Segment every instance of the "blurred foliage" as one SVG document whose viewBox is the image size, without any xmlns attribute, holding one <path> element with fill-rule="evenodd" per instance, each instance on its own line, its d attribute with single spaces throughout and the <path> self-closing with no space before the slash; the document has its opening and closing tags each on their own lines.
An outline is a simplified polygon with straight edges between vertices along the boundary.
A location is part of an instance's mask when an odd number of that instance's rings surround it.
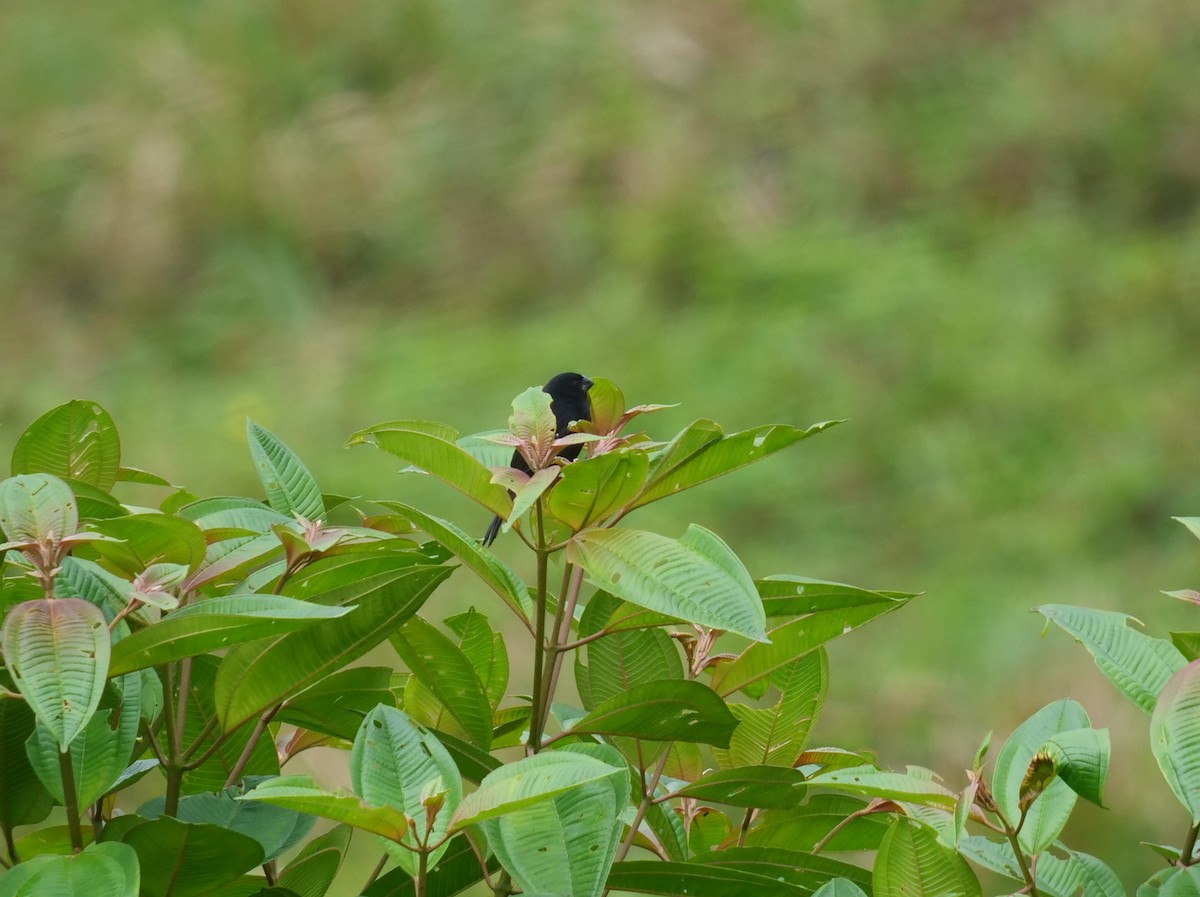
<svg viewBox="0 0 1200 897">
<path fill-rule="evenodd" d="M 720 531 L 759 574 L 782 570 L 928 592 L 920 607 L 850 646 L 862 677 L 835 682 L 826 728 L 892 758 L 949 768 L 991 727 L 1006 731 L 1051 695 L 1071 693 L 1115 733 L 1111 805 L 1149 817 L 1168 791 L 1145 788 L 1120 758 L 1145 755 L 1145 721 L 1119 704 L 1099 675 L 1044 650 L 1028 607 L 1051 601 L 1119 607 L 1168 627 L 1183 614 L 1155 591 L 1197 585 L 1194 548 L 1167 518 L 1200 509 L 1200 376 L 1200 6 L 1192 2 L 881 0 L 578 2 L 119 0 L 8 0 L 0 15 L 0 270 L 6 386 L 0 420 L 17 430 L 50 404 L 82 396 L 111 408 L 130 444 L 158 448 L 134 462 L 211 490 L 239 469 L 252 488 L 241 437 L 247 413 L 276 430 L 321 474 L 348 434 L 381 417 L 445 418 L 465 431 L 501 426 L 512 394 L 569 367 L 617 380 L 632 401 L 682 401 L 663 433 L 704 410 L 732 429 L 767 420 L 852 419 L 790 459 L 766 464 L 663 518 L 648 510 L 642 524 L 674 535 L 690 519 Z M 347 492 L 401 497 L 434 488 L 365 456 L 354 479 L 327 486 Z M 1091 847 L 1134 881 L 1151 860 L 1112 855 L 1104 812 L 1094 812 Z M 1016 670 L 1040 668 L 1036 697 Z"/>
</svg>

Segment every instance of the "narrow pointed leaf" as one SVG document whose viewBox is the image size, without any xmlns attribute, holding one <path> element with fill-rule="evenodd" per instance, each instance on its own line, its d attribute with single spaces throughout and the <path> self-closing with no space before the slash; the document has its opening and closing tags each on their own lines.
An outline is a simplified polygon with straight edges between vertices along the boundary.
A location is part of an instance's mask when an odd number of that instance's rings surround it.
<svg viewBox="0 0 1200 897">
<path fill-rule="evenodd" d="M 863 622 L 901 607 L 914 597 L 915 593 L 869 590 L 855 586 L 787 574 L 778 574 L 754 581 L 768 617 L 788 617 L 850 611 L 860 614 Z"/>
<path fill-rule="evenodd" d="M 421 617 L 414 616 L 390 636 L 391 643 L 410 671 L 437 699 L 478 746 L 485 750 L 490 748 L 492 732 L 492 712 L 488 696 L 474 667 L 456 644 Z"/>
<path fill-rule="evenodd" d="M 731 704 L 730 709 L 740 722 L 731 739 L 728 751 L 717 749 L 713 753 L 723 767 L 767 765 L 793 767 L 807 744 L 808 736 L 823 706 L 829 683 L 828 657 L 823 648 L 796 659 L 772 675 L 771 682 L 780 690 L 780 696 L 773 706 L 757 708 L 741 704 Z"/>
<path fill-rule="evenodd" d="M 19 438 L 13 452 L 12 474 L 46 473 L 58 477 L 75 479 L 106 491 L 117 481 L 120 464 L 120 441 L 115 424 L 109 413 L 95 402 L 76 400 L 54 408 L 33 422 Z"/>
<path fill-rule="evenodd" d="M 870 766 L 861 766 L 848 769 L 824 772 L 809 778 L 808 783 L 811 788 L 827 787 L 840 792 L 923 804 L 953 810 L 957 801 L 957 795 L 934 780 L 911 774 L 879 770 Z"/>
<path fill-rule="evenodd" d="M 314 477 L 296 455 L 273 434 L 252 420 L 247 420 L 247 437 L 251 453 L 271 508 L 291 518 L 298 516 L 313 521 L 323 518 L 325 511 L 321 493 Z"/>
<path fill-rule="evenodd" d="M 569 732 L 631 737 L 651 741 L 681 741 L 728 746 L 730 737 L 738 722 L 723 701 L 711 689 L 699 682 L 673 679 L 638 684 L 606 701 L 570 728 Z"/>
<path fill-rule="evenodd" d="M 870 889 L 870 874 L 867 870 L 836 859 L 792 849 L 772 847 L 725 847 L 719 850 L 700 853 L 692 861 L 706 866 L 730 868 L 776 878 L 810 892 L 833 878 L 848 878 L 865 889 Z"/>
<path fill-rule="evenodd" d="M 351 826 L 339 825 L 322 835 L 308 842 L 280 873 L 278 881 L 279 887 L 292 891 L 299 897 L 325 897 L 344 860 L 352 832 Z"/>
<path fill-rule="evenodd" d="M 1079 642 L 1092 654 L 1099 668 L 1121 692 L 1147 713 L 1153 712 L 1157 696 L 1170 677 L 1186 664 L 1186 658 L 1168 641 L 1150 637 L 1130 627 L 1127 623 L 1134 618 L 1122 613 L 1061 605 L 1044 605 L 1035 609 L 1058 625 Z"/>
<path fill-rule="evenodd" d="M 159 513 L 144 513 L 98 521 L 92 526 L 96 531 L 114 541 L 95 542 L 88 547 L 114 567 L 131 577 L 138 575 L 150 565 L 163 562 L 179 564 L 194 569 L 203 561 L 207 547 L 203 533 L 192 521 Z"/>
<path fill-rule="evenodd" d="M 332 793 L 318 787 L 309 776 L 282 776 L 268 781 L 236 799 L 240 801 L 261 801 L 300 812 L 333 820 L 376 834 L 398 843 L 408 831 L 407 819 L 401 810 L 390 806 L 371 806 L 355 795 Z"/>
<path fill-rule="evenodd" d="M 381 642 L 416 612 L 436 587 L 453 571 L 451 567 L 407 566 L 360 581 L 337 594 L 345 604 L 357 605 L 348 615 L 294 632 L 234 647 L 222 661 L 215 685 L 216 710 L 224 731 L 236 727 L 351 662 Z"/>
<path fill-rule="evenodd" d="M 232 646 L 239 643 L 295 631 L 319 622 L 340 618 L 351 612 L 351 607 L 328 607 L 281 596 L 280 595 L 232 595 L 205 599 L 171 612 L 158 622 L 133 633 L 114 645 L 110 675 L 116 675 Z"/>
<path fill-rule="evenodd" d="M 704 626 L 734 632 L 759 641 L 766 640 L 765 615 L 752 579 L 727 545 L 710 531 L 692 524 L 680 541 L 652 533 L 628 529 L 584 530 L 569 543 L 569 558 L 584 569 L 594 585 L 624 600 Z"/>
<path fill-rule="evenodd" d="M 98 707 L 107 674 L 111 647 L 110 635 L 103 615 L 97 607 L 79 599 L 43 599 L 21 603 L 9 611 L 0 634 L 4 661 L 17 686 L 39 719 L 54 737 L 63 752 L 81 732 Z"/>
<path fill-rule="evenodd" d="M 450 522 L 428 515 L 414 507 L 397 502 L 381 502 L 385 506 L 396 511 L 435 539 L 471 570 L 509 606 L 527 621 L 533 613 L 533 603 L 529 596 L 529 590 L 516 574 L 490 551 L 480 545 L 478 541 Z"/>
<path fill-rule="evenodd" d="M 417 421 L 396 421 L 377 425 L 354 434 L 347 445 L 370 444 L 399 457 L 445 482 L 501 517 L 507 518 L 512 503 L 504 489 L 492 483 L 492 472 L 456 443 L 457 433 L 449 427 Z"/>
<path fill-rule="evenodd" d="M 674 792 L 674 796 L 689 797 L 704 801 L 743 807 L 785 809 L 797 806 L 803 797 L 804 775 L 797 770 L 786 767 L 753 766 L 713 771 L 695 782 Z"/>
<path fill-rule="evenodd" d="M 728 435 L 713 421 L 699 420 L 685 429 L 652 460 L 646 487 L 633 503 L 633 507 L 639 507 L 713 479 L 762 459 L 804 439 L 828 429 L 840 421 L 821 422 L 802 429 L 781 425 L 767 425 Z"/>
<path fill-rule="evenodd" d="M 805 897 L 812 891 L 770 876 L 733 868 L 692 863 L 644 861 L 630 861 L 613 865 L 606 883 L 611 890 L 625 893 L 659 895 L 663 897 L 745 897 L 752 894 L 756 897 Z"/>
<path fill-rule="evenodd" d="M 380 705 L 394 706 L 394 698 L 389 687 L 392 670 L 386 667 L 352 667 L 332 674 L 285 703 L 274 719 L 349 741 L 353 740 L 367 714 Z"/>
</svg>

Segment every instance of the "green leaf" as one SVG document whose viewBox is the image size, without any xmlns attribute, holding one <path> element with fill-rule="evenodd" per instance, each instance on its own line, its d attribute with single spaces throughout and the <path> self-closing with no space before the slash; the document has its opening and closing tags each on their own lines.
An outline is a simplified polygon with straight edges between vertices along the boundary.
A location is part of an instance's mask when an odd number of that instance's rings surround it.
<svg viewBox="0 0 1200 897">
<path fill-rule="evenodd" d="M 509 661 L 503 636 L 492 629 L 487 618 L 472 607 L 465 612 L 448 617 L 444 622 L 459 638 L 459 647 L 476 670 L 487 694 L 489 703 L 494 712 L 506 694 L 509 674 Z"/>
<path fill-rule="evenodd" d="M 647 484 L 631 506 L 638 507 L 698 485 L 755 462 L 808 437 L 820 433 L 841 421 L 831 421 L 814 424 L 803 430 L 783 425 L 767 425 L 728 435 L 715 422 L 700 419 L 689 426 L 652 459 Z"/>
<path fill-rule="evenodd" d="M 372 444 L 384 451 L 397 456 L 448 484 L 503 518 L 508 518 L 512 502 L 504 489 L 491 482 L 492 472 L 454 442 L 458 435 L 454 430 L 443 425 L 417 421 L 395 421 L 381 424 L 355 433 L 346 445 Z"/>
<path fill-rule="evenodd" d="M 1036 869 L 1036 882 L 1040 891 L 1051 897 L 1126 897 L 1127 893 L 1117 877 L 1104 863 L 1089 855 L 1070 850 L 1059 844 L 1052 850 L 1041 853 L 1038 857 Z M 1023 881 L 1019 866 L 1008 843 L 995 841 L 981 836 L 968 836 L 961 839 L 959 849 L 963 855 L 986 868 L 1017 881 Z M 1145 896 L 1140 888 L 1138 894 Z"/>
<path fill-rule="evenodd" d="M 453 571 L 452 567 L 404 566 L 351 584 L 325 597 L 358 606 L 346 616 L 284 635 L 233 647 L 222 661 L 215 685 L 216 710 L 224 730 L 232 729 L 347 665 L 387 638 L 389 634 L 414 614 L 438 585 Z"/>
<path fill-rule="evenodd" d="M 299 630 L 316 623 L 341 618 L 352 612 L 353 608 L 324 606 L 281 596 L 280 595 L 232 595 L 203 599 L 169 613 L 159 622 L 132 633 L 113 646 L 110 676 L 169 662 L 250 641 Z"/>
<path fill-rule="evenodd" d="M 68 486 L 62 480 L 48 474 L 39 473 L 9 477 L 0 483 L 0 528 L 10 542 L 56 542 L 75 533 L 78 526 L 78 511 L 75 497 Z"/>
<path fill-rule="evenodd" d="M 417 843 L 436 843 L 446 836 L 452 815 L 462 799 L 461 777 L 450 754 L 432 733 L 416 725 L 403 711 L 380 705 L 367 716 L 354 742 L 350 757 L 350 773 L 354 789 L 369 805 L 394 807 L 414 820 L 416 829 L 412 839 Z M 431 827 L 427 825 L 424 801 L 439 794 L 444 802 Z M 415 857 L 408 850 L 390 851 L 399 864 L 411 873 L 416 871 Z M 429 862 L 434 864 L 446 849 L 444 845 L 430 855 Z"/>
<path fill-rule="evenodd" d="M 218 583 L 235 581 L 250 572 L 270 564 L 284 556 L 284 547 L 274 532 L 264 535 L 229 538 L 209 545 L 204 558 L 191 578 L 182 585 L 183 591 L 191 591 Z"/>
<path fill-rule="evenodd" d="M 1200 632 L 1186 632 L 1172 631 L 1170 634 L 1171 642 L 1184 657 L 1189 662 L 1200 658 Z"/>
<path fill-rule="evenodd" d="M 684 668 L 676 642 L 657 628 L 616 632 L 590 642 L 586 647 L 586 664 L 580 651 L 576 656 L 576 681 L 584 707 L 591 710 L 600 704 L 624 693 L 635 683 L 650 681 L 683 678 Z M 585 637 L 599 631 L 623 609 L 632 607 L 601 591 L 589 602 L 581 621 L 580 636 Z"/>
<path fill-rule="evenodd" d="M 89 806 L 115 787 L 128 768 L 138 738 L 142 684 L 140 676 L 132 675 L 120 679 L 120 702 L 104 701 L 115 706 L 104 708 L 91 717 L 81 735 L 74 739 L 70 748 L 77 806 Z M 57 739 L 45 726 L 39 725 L 25 745 L 28 758 L 41 781 L 60 803 L 64 803 L 64 791 L 61 777 L 60 752 Z"/>
<path fill-rule="evenodd" d="M 300 812 L 334 820 L 379 835 L 398 844 L 408 830 L 408 822 L 403 812 L 391 806 L 372 807 L 355 795 L 332 793 L 319 788 L 309 776 L 284 776 L 266 781 L 237 799 L 241 801 L 261 801 Z"/>
<path fill-rule="evenodd" d="M 279 875 L 278 885 L 293 892 L 299 897 L 325 897 L 344 859 L 351 837 L 352 829 L 345 825 L 338 825 L 323 835 L 308 842 Z"/>
<path fill-rule="evenodd" d="M 450 522 L 428 515 L 414 507 L 397 502 L 380 502 L 384 506 L 394 510 L 435 539 L 472 571 L 524 620 L 528 621 L 533 613 L 533 604 L 526 586 L 515 573 L 475 539 Z"/>
<path fill-rule="evenodd" d="M 82 853 L 75 855 L 39 857 L 23 863 L 0 877 L 0 897 L 124 897 L 138 897 L 141 883 L 137 858 L 133 850 L 122 844 L 89 845 Z"/>
<path fill-rule="evenodd" d="M 135 576 L 153 564 L 164 562 L 178 564 L 194 569 L 204 560 L 207 548 L 203 532 L 191 521 L 155 512 L 148 512 L 98 521 L 93 524 L 94 530 L 116 541 L 90 542 L 89 548 L 111 565 L 129 576 Z"/>
<path fill-rule="evenodd" d="M 916 593 L 871 590 L 849 585 L 787 574 L 778 574 L 754 581 L 759 593 L 768 617 L 789 617 L 840 612 L 851 610 L 858 612 L 850 618 L 858 625 L 883 614 L 904 606 Z"/>
<path fill-rule="evenodd" d="M 257 423 L 247 419 L 247 437 L 251 453 L 270 505 L 275 510 L 291 518 L 298 516 L 311 522 L 324 518 L 325 510 L 320 490 L 312 474 L 294 453 L 275 436 Z"/>
<path fill-rule="evenodd" d="M 0 642 L 5 663 L 16 685 L 42 723 L 53 735 L 61 751 L 65 751 L 77 735 L 83 731 L 99 704 L 107 674 L 111 644 L 106 622 L 100 610 L 82 599 L 46 599 L 24 602 L 11 609 L 4 621 Z"/>
<path fill-rule="evenodd" d="M 611 890 L 639 894 L 661 895 L 665 897 L 745 897 L 750 894 L 760 897 L 805 897 L 810 891 L 772 877 L 732 868 L 691 863 L 643 861 L 614 864 L 609 874 L 607 884 Z"/>
<path fill-rule="evenodd" d="M 872 884 L 875 897 L 979 897 L 982 892 L 975 874 L 958 853 L 939 842 L 936 831 L 902 817 L 893 823 L 879 849 L 876 859 Z"/>
<path fill-rule="evenodd" d="M 865 808 L 866 803 L 860 799 L 838 794 L 814 794 L 803 805 L 789 810 L 768 810 L 762 814 L 747 835 L 747 844 L 755 846 L 772 846 L 811 850 L 823 843 L 825 852 L 877 850 L 888 829 L 891 817 L 884 814 L 860 815 L 847 822 L 848 818 Z"/>
<path fill-rule="evenodd" d="M 824 772 L 808 778 L 809 787 L 826 787 L 844 793 L 911 802 L 952 810 L 956 806 L 957 795 L 931 778 L 911 772 L 901 773 L 879 770 L 871 766 L 861 766 L 848 769 Z"/>
<path fill-rule="evenodd" d="M 754 766 L 713 771 L 699 780 L 673 792 L 673 796 L 684 797 L 742 807 L 788 809 L 798 806 L 804 794 L 804 775 L 796 769 L 781 767 Z"/>
<path fill-rule="evenodd" d="M 752 579 L 728 546 L 710 531 L 693 524 L 679 541 L 653 533 L 627 529 L 585 530 L 571 540 L 568 550 L 570 560 L 583 568 L 592 584 L 624 600 L 704 626 L 732 632 L 765 642 L 765 615 Z"/>
<path fill-rule="evenodd" d="M 771 681 L 782 693 L 774 706 L 755 708 L 740 704 L 728 705 L 741 724 L 734 731 L 727 753 L 718 749 L 713 753 L 723 767 L 766 765 L 792 767 L 797 761 L 806 744 L 810 732 L 823 706 L 829 683 L 828 657 L 823 648 L 800 657 L 772 675 Z"/>
<path fill-rule="evenodd" d="M 459 836 L 450 841 L 445 852 L 437 863 L 431 865 L 425 883 L 426 897 L 450 897 L 463 891 L 483 879 L 483 874 L 478 860 L 465 836 Z M 386 873 L 364 891 L 363 897 L 416 897 L 417 893 L 413 877 L 403 869 L 397 868 Z M 487 860 L 489 875 L 499 870 L 499 863 L 494 856 Z"/>
<path fill-rule="evenodd" d="M 543 494 L 557 479 L 562 469 L 556 466 L 550 466 L 536 471 L 532 476 L 525 478 L 514 475 L 498 478 L 506 482 L 511 481 L 511 490 L 514 494 L 512 507 L 502 526 L 504 532 L 509 532 L 513 524 L 529 511 Z"/>
<path fill-rule="evenodd" d="M 1122 613 L 1061 605 L 1044 605 L 1035 609 L 1066 631 L 1091 653 L 1100 669 L 1120 691 L 1147 713 L 1153 712 L 1157 696 L 1169 678 L 1187 663 L 1183 655 L 1168 641 L 1147 636 L 1127 625 L 1132 618 Z"/>
<path fill-rule="evenodd" d="M 1103 806 L 1102 796 L 1111 754 L 1111 747 L 1108 729 L 1081 728 L 1060 733 L 1054 736 L 1043 749 L 1054 760 L 1057 774 L 1075 793 L 1099 806 Z"/>
<path fill-rule="evenodd" d="M 104 829 L 101 841 L 127 843 L 137 853 L 141 874 L 141 897 L 200 897 L 213 891 L 263 862 L 263 847 L 255 840 L 243 834 L 209 824 L 189 824 L 167 817 L 149 820 L 136 815 L 126 815 L 112 820 Z"/>
<path fill-rule="evenodd" d="M 174 818 L 187 823 L 208 823 L 247 835 L 260 843 L 264 852 L 264 862 L 269 862 L 294 846 L 311 830 L 315 822 L 315 817 L 292 810 L 263 803 L 245 802 L 236 799 L 247 792 L 240 786 L 233 786 L 216 793 L 191 794 L 181 798 Z M 160 818 L 163 814 L 165 799 L 160 797 L 143 804 L 136 812 L 146 819 Z"/>
<path fill-rule="evenodd" d="M 1150 731 L 1152 752 L 1172 791 L 1190 813 L 1193 825 L 1200 823 L 1200 752 L 1196 749 L 1200 740 L 1200 661 L 1194 661 L 1174 674 L 1163 689 L 1151 718 Z"/>
<path fill-rule="evenodd" d="M 90 401 L 75 400 L 55 408 L 40 417 L 30 425 L 17 441 L 12 458 L 13 475 L 43 473 L 63 478 L 72 478 L 107 491 L 117 480 L 120 467 L 120 441 L 113 418 L 100 406 Z"/>
<path fill-rule="evenodd" d="M 11 831 L 15 826 L 36 824 L 44 820 L 51 810 L 53 799 L 34 771 L 25 749 L 25 742 L 34 733 L 36 718 L 27 702 L 16 699 L 0 698 L 0 827 Z"/>
<path fill-rule="evenodd" d="M 476 791 L 464 798 L 454 815 L 452 830 L 457 832 L 468 826 L 528 807 L 590 782 L 614 778 L 628 782 L 627 765 L 614 750 L 612 762 L 606 762 L 587 755 L 566 751 L 552 751 L 526 757 L 500 767 L 485 777 Z"/>
<path fill-rule="evenodd" d="M 390 690 L 391 669 L 386 667 L 352 667 L 330 675 L 285 703 L 274 717 L 275 721 L 288 723 L 349 741 L 353 741 L 368 713 L 380 704 L 394 707 L 394 698 Z"/>
<path fill-rule="evenodd" d="M 94 562 L 69 556 L 64 559 L 55 580 L 56 596 L 60 598 L 78 597 L 100 608 L 105 614 L 106 619 L 110 620 L 126 606 L 133 591 L 133 583 L 107 571 Z M 135 612 L 134 619 L 139 618 L 139 614 Z"/>
<path fill-rule="evenodd" d="M 260 501 L 238 497 L 211 497 L 192 502 L 179 509 L 178 516 L 191 521 L 204 530 L 209 541 L 241 535 L 256 534 L 262 535 L 272 533 L 275 526 L 281 524 L 288 525 L 296 522 L 294 518 L 271 508 Z"/>
<path fill-rule="evenodd" d="M 592 733 L 613 736 L 625 736 L 652 741 L 682 741 L 727 746 L 731 735 L 738 722 L 722 700 L 711 689 L 699 682 L 677 679 L 670 679 L 637 684 L 604 702 L 570 728 L 566 734 Z"/>
<path fill-rule="evenodd" d="M 796 658 L 822 645 L 903 604 L 889 599 L 887 603 L 879 603 L 830 609 L 811 613 L 788 622 L 770 631 L 769 642 L 752 644 L 735 660 L 718 666 L 712 677 L 712 688 L 722 695 L 727 696 L 758 682 L 791 663 Z"/>
<path fill-rule="evenodd" d="M 1177 866 L 1159 871 L 1137 889 L 1137 897 L 1200 897 L 1200 869 L 1195 866 L 1177 867 Z"/>
<path fill-rule="evenodd" d="M 140 468 L 125 466 L 121 466 L 118 470 L 116 480 L 120 482 L 125 482 L 171 488 L 177 488 L 166 479 L 158 475 Z"/>
<path fill-rule="evenodd" d="M 809 893 L 833 878 L 848 878 L 866 889 L 870 889 L 870 874 L 860 867 L 834 859 L 790 849 L 762 847 L 726 847 L 720 850 L 704 852 L 693 858 L 692 862 L 707 866 L 729 868 L 762 875 L 786 882 Z"/>
<path fill-rule="evenodd" d="M 453 642 L 421 617 L 414 616 L 389 637 L 392 645 L 413 674 L 437 699 L 463 728 L 473 741 L 484 750 L 490 749 L 492 733 L 492 713 L 489 698 L 473 665 Z"/>
<path fill-rule="evenodd" d="M 1086 711 L 1074 700 L 1062 700 L 1043 707 L 1019 726 L 1005 743 L 996 759 L 992 790 L 998 806 L 1010 821 L 1020 819 L 1022 787 L 1029 765 L 1047 743 L 1062 733 L 1091 726 Z M 1064 826 L 1076 802 L 1076 795 L 1065 782 L 1057 778 L 1049 784 L 1028 810 L 1020 834 L 1021 846 L 1030 853 L 1037 853 L 1053 842 Z"/>
<path fill-rule="evenodd" d="M 602 766 L 607 765 L 604 757 L 623 768 L 613 774 L 585 779 L 574 786 L 486 821 L 484 827 L 489 845 L 523 891 L 529 894 L 554 895 L 558 897 L 599 897 L 605 890 L 606 879 L 613 862 L 623 827 L 621 817 L 629 802 L 630 777 L 624 762 L 611 747 L 587 744 L 577 754 L 570 748 L 563 755 L 590 759 Z M 526 760 L 555 755 L 542 754 Z"/>
<path fill-rule="evenodd" d="M 565 467 L 559 481 L 549 496 L 548 509 L 553 516 L 576 532 L 598 521 L 602 521 L 632 500 L 645 483 L 649 467 L 649 456 L 641 450 L 622 450 L 575 462 Z"/>
<path fill-rule="evenodd" d="M 813 897 L 867 897 L 866 892 L 851 880 L 844 878 L 835 878 L 829 880 L 814 892 Z"/>
</svg>

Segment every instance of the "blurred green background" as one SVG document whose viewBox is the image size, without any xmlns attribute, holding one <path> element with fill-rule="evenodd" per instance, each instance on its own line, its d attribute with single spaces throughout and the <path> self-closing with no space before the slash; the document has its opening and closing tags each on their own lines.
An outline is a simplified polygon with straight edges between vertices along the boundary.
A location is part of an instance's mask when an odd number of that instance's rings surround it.
<svg viewBox="0 0 1200 897">
<path fill-rule="evenodd" d="M 5 443 L 52 403 L 95 398 L 117 417 L 130 463 L 156 470 L 202 494 L 257 490 L 243 437 L 246 414 L 272 429 L 305 458 L 327 491 L 416 499 L 482 533 L 487 515 L 417 478 L 397 478 L 395 458 L 341 447 L 351 431 L 394 417 L 442 419 L 467 432 L 503 425 L 512 395 L 564 368 L 615 379 L 633 402 L 682 402 L 649 423 L 664 437 L 698 416 L 735 428 L 846 417 L 851 422 L 741 474 L 647 511 L 630 523 L 677 536 L 693 519 L 725 536 L 756 574 L 787 572 L 927 594 L 832 650 L 834 685 L 818 740 L 878 750 L 882 764 L 935 766 L 954 788 L 987 730 L 1003 735 L 1041 704 L 1070 694 L 1114 733 L 1110 810 L 1081 807 L 1066 840 L 1109 861 L 1132 886 L 1158 865 L 1137 840 L 1180 842 L 1187 822 L 1149 761 L 1146 717 L 1125 703 L 1059 631 L 1042 640 L 1031 605 L 1066 601 L 1127 610 L 1158 632 L 1200 624 L 1157 590 L 1200 586 L 1200 546 L 1169 517 L 1200 512 L 1200 6 L 1191 0 L 899 0 L 463 2 L 459 0 L 109 0 L 9 0 L 0 7 L 0 261 Z M 486 600 L 463 578 L 449 602 Z"/>
</svg>

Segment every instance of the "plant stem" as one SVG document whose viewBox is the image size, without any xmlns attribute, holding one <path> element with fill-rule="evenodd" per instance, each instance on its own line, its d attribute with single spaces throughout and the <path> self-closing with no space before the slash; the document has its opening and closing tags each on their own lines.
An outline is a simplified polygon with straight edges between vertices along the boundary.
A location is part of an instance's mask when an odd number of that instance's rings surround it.
<svg viewBox="0 0 1200 897">
<path fill-rule="evenodd" d="M 2 823 L 0 827 L 2 829 L 5 843 L 8 853 L 10 862 L 13 866 L 21 861 L 15 845 L 12 828 L 6 823 Z"/>
<path fill-rule="evenodd" d="M 427 890 L 428 861 L 429 855 L 427 851 L 423 849 L 418 854 L 418 866 L 417 873 L 414 879 L 414 897 L 425 897 Z"/>
<path fill-rule="evenodd" d="M 737 842 L 738 847 L 744 847 L 747 834 L 754 815 L 754 808 L 747 808 L 744 815 L 739 831 Z"/>
<path fill-rule="evenodd" d="M 183 658 L 180 664 L 180 680 L 178 702 L 176 714 L 176 731 L 181 742 L 186 730 L 187 713 L 192 669 L 192 657 Z"/>
<path fill-rule="evenodd" d="M 640 802 L 634 819 L 631 824 L 629 833 L 618 849 L 614 862 L 619 862 L 623 861 L 631 847 L 642 822 L 652 801 L 654 792 L 663 773 L 670 754 L 670 744 L 664 747 L 663 753 L 656 765 L 654 772 Z"/>
<path fill-rule="evenodd" d="M 1200 835 L 1200 824 L 1196 824 L 1191 827 L 1180 851 L 1179 865 L 1184 866 L 1192 865 L 1195 861 L 1194 854 L 1198 835 Z"/>
<path fill-rule="evenodd" d="M 493 886 L 493 897 L 508 897 L 513 893 L 511 887 L 511 877 L 507 871 L 502 869 L 495 886 Z"/>
<path fill-rule="evenodd" d="M 583 568 L 573 567 L 564 599 L 560 594 L 560 613 L 557 619 L 558 625 L 556 634 L 552 634 L 554 640 L 549 660 L 550 670 L 547 686 L 547 694 L 552 697 L 556 690 L 566 648 L 564 646 L 570 633 L 570 627 L 578 601 L 583 575 Z M 564 581 L 567 581 L 567 569 L 564 569 Z M 572 568 L 567 563 L 566 568 Z"/>
<path fill-rule="evenodd" d="M 1016 859 L 1026 885 L 1025 892 L 1031 897 L 1041 897 L 1027 859 L 1019 843 L 1018 831 L 1006 824 L 1005 833 Z"/>
<path fill-rule="evenodd" d="M 542 502 L 540 498 L 535 505 L 537 570 L 534 646 L 535 650 L 532 689 L 533 703 L 531 709 L 529 740 L 527 748 L 528 754 L 535 754 L 540 750 L 545 718 L 547 714 L 548 704 L 544 697 L 542 688 L 547 604 L 547 581 L 549 553 L 545 547 L 545 534 Z"/>
<path fill-rule="evenodd" d="M 282 705 L 278 704 L 271 708 L 260 717 L 245 747 L 226 780 L 225 787 L 230 787 L 238 782 L 253 753 L 254 748 L 273 717 L 279 710 Z"/>
<path fill-rule="evenodd" d="M 193 763 L 193 756 L 216 727 L 217 719 L 215 715 L 206 722 L 206 723 L 197 737 L 189 747 L 185 750 L 181 759 L 185 767 L 190 769 L 202 764 L 203 760 Z M 223 737 L 218 737 L 217 744 L 223 743 Z M 206 752 L 205 759 L 212 754 Z"/>
<path fill-rule="evenodd" d="M 69 749 L 59 753 L 59 764 L 64 796 L 64 804 L 73 852 L 77 854 L 83 850 L 83 843 L 77 792 L 75 784 L 73 766 L 71 754 Z"/>
<path fill-rule="evenodd" d="M 367 880 L 360 890 L 360 893 L 363 893 L 369 889 L 379 877 L 389 858 L 389 854 L 385 851 L 378 862 Z"/>
</svg>

